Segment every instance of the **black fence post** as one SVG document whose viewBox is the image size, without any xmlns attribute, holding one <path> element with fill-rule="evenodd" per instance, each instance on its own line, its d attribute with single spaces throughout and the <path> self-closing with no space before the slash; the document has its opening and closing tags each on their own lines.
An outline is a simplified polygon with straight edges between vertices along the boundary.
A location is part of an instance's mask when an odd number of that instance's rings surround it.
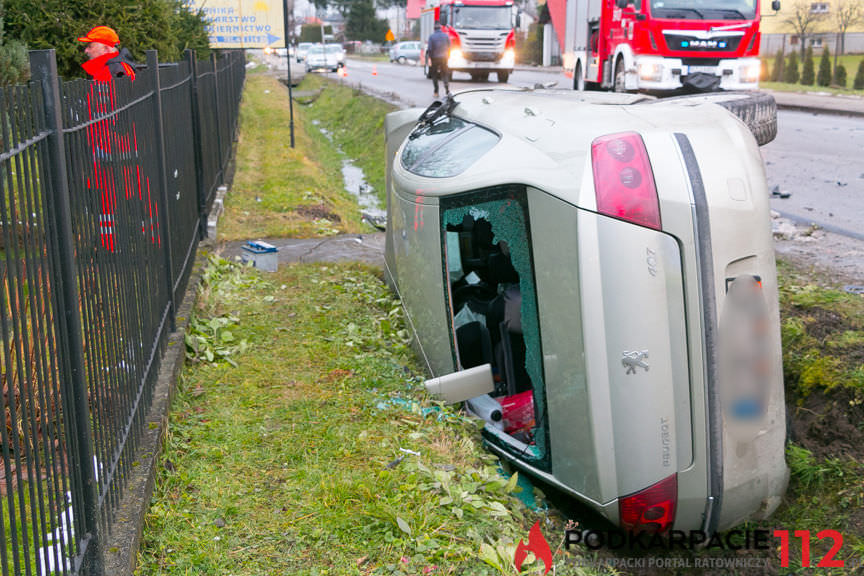
<svg viewBox="0 0 864 576">
<path fill-rule="evenodd" d="M 158 179 L 160 190 L 160 221 L 165 223 L 163 234 L 165 241 L 164 251 L 165 255 L 166 277 L 170 307 L 170 328 L 172 332 L 176 329 L 176 310 L 174 288 L 175 284 L 173 262 L 173 247 L 171 239 L 171 216 L 168 209 L 169 200 L 165 138 L 163 120 L 161 89 L 158 58 L 158 52 L 154 50 L 146 50 L 146 57 L 148 74 L 152 74 L 152 84 L 154 103 L 154 127 L 157 152 Z"/>
<path fill-rule="evenodd" d="M 187 49 L 183 55 L 189 63 L 189 67 L 191 78 L 191 111 L 193 130 L 196 183 L 199 211 L 199 236 L 202 240 L 207 234 L 207 215 L 206 211 L 207 191 L 203 173 L 203 153 L 202 149 L 203 141 L 201 135 L 201 123 L 198 96 L 198 71 L 195 50 Z"/>
<path fill-rule="evenodd" d="M 69 372 L 61 378 L 62 394 L 70 399 L 75 412 L 70 415 L 78 446 L 78 460 L 74 465 L 79 466 L 86 533 L 81 542 L 86 546 L 82 567 L 84 573 L 102 574 L 103 570 L 100 550 L 99 505 L 97 480 L 94 473 L 94 456 L 87 382 L 84 362 L 83 331 L 75 259 L 75 237 L 73 233 L 69 183 L 66 163 L 60 83 L 54 50 L 34 50 L 29 52 L 32 81 L 41 83 L 46 126 L 51 131 L 48 140 L 49 165 L 45 171 L 50 179 L 49 191 L 54 217 L 52 238 L 55 246 L 60 288 L 58 296 L 63 321 L 59 323 L 63 332 L 69 361 L 60 363 L 61 370 Z"/>
<path fill-rule="evenodd" d="M 214 80 L 214 87 L 213 91 L 214 97 L 214 107 L 216 111 L 216 129 L 217 145 L 219 164 L 219 185 L 224 184 L 224 173 L 223 150 L 222 144 L 223 138 L 220 127 L 221 121 L 221 117 L 219 99 L 219 86 L 218 59 L 214 51 L 211 55 L 211 60 L 213 68 Z"/>
</svg>

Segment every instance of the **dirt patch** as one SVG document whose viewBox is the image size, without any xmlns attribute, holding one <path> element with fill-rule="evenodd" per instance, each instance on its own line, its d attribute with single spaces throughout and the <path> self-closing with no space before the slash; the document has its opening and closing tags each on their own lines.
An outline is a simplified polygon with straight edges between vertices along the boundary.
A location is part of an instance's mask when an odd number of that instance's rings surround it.
<svg viewBox="0 0 864 576">
<path fill-rule="evenodd" d="M 828 337 L 852 328 L 841 313 L 831 310 L 815 306 L 806 308 L 799 307 L 795 307 L 796 316 L 801 316 L 807 318 L 807 334 L 823 342 Z"/>
<path fill-rule="evenodd" d="M 316 205 L 303 205 L 296 208 L 295 212 L 311 220 L 324 219 L 336 223 L 341 222 L 341 217 L 331 211 L 323 204 Z"/>
<path fill-rule="evenodd" d="M 864 409 L 855 398 L 853 391 L 846 389 L 841 389 L 825 394 L 815 392 L 809 395 L 800 406 L 787 406 L 792 422 L 791 434 L 793 441 L 812 452 L 818 458 L 851 457 L 859 461 L 864 460 L 864 429 L 860 426 L 864 419 Z"/>
</svg>

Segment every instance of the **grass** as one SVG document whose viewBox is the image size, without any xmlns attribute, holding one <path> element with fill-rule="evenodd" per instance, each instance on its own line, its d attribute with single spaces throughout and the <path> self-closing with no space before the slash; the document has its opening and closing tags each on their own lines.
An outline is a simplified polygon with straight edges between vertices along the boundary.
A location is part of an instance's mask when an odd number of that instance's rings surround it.
<svg viewBox="0 0 864 576">
<path fill-rule="evenodd" d="M 298 265 L 285 267 L 265 280 L 253 270 L 215 259 L 208 270 L 197 315 L 201 321 L 233 315 L 232 341 L 247 341 L 231 355 L 236 365 L 197 361 L 186 367 L 170 417 L 171 424 L 140 551 L 138 574 L 308 574 L 355 575 L 390 574 L 515 574 L 512 568 L 493 569 L 498 556 L 509 557 L 537 517 L 512 496 L 516 480 L 499 474 L 493 458 L 480 448 L 477 423 L 423 398 L 416 362 L 408 347 L 400 309 L 374 270 L 357 265 Z"/>
<path fill-rule="evenodd" d="M 791 474 L 789 487 L 783 504 L 766 525 L 792 530 L 811 530 L 813 543 L 812 558 L 813 567 L 829 551 L 831 540 L 818 541 L 816 535 L 820 530 L 833 529 L 843 534 L 844 540 L 838 559 L 861 558 L 864 551 L 864 456 L 864 427 L 862 423 L 864 388 L 864 297 L 847 293 L 832 285 L 814 283 L 814 277 L 825 278 L 778 261 L 786 402 L 792 418 L 792 442 L 787 445 L 787 460 Z M 801 545 L 792 548 L 790 569 L 782 572 L 794 573 L 801 570 Z M 836 574 L 850 573 L 845 569 L 835 569 Z"/>
<path fill-rule="evenodd" d="M 261 237 L 312 237 L 365 230 L 355 200 L 343 189 L 340 155 L 309 123 L 303 107 L 295 105 L 295 148 L 291 150 L 288 132 L 289 118 L 287 91 L 273 76 L 262 74 L 249 74 L 241 106 L 240 135 L 237 151 L 237 171 L 231 193 L 226 197 L 225 212 L 219 231 L 221 241 Z"/>
<path fill-rule="evenodd" d="M 780 292 L 785 375 L 787 390 L 800 404 L 813 391 L 824 393 L 844 388 L 851 396 L 853 401 L 864 402 L 864 301 L 861 295 L 850 294 L 835 286 L 814 284 L 811 279 L 788 265 L 780 263 Z"/>
<path fill-rule="evenodd" d="M 858 54 L 846 54 L 838 57 L 838 63 L 845 67 L 847 75 L 847 82 L 845 87 L 830 86 L 826 87 L 814 85 L 793 84 L 782 82 L 759 81 L 760 88 L 779 91 L 794 92 L 827 92 L 832 94 L 855 95 L 864 95 L 864 91 L 852 88 L 859 64 L 864 59 L 864 55 Z M 770 78 L 774 63 L 775 54 L 766 54 L 761 57 L 766 77 Z M 818 73 L 821 55 L 814 55 L 815 72 Z M 832 72 L 834 68 L 834 57 L 832 53 L 831 58 Z M 803 65 L 799 58 L 799 74 Z"/>
<path fill-rule="evenodd" d="M 332 134 L 335 142 L 362 170 L 379 199 L 381 206 L 385 206 L 385 148 L 383 124 L 385 115 L 394 110 L 394 106 L 350 88 L 341 86 L 334 81 L 328 81 L 316 75 L 309 75 L 303 84 L 311 89 L 324 89 L 320 97 L 304 111 L 306 117 L 317 121 Z"/>
</svg>

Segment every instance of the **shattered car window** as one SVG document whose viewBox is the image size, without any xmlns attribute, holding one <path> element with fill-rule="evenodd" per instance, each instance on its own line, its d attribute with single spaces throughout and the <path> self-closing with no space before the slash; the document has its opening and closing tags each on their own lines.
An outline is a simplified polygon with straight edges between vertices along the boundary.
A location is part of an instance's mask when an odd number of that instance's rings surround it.
<svg viewBox="0 0 864 576">
<path fill-rule="evenodd" d="M 456 117 L 446 116 L 430 125 L 421 125 L 409 136 L 401 157 L 402 165 L 409 171 L 420 176 L 440 178 L 456 176 L 461 173 L 497 144 L 499 136 L 493 132 L 474 124 L 466 122 Z"/>
</svg>

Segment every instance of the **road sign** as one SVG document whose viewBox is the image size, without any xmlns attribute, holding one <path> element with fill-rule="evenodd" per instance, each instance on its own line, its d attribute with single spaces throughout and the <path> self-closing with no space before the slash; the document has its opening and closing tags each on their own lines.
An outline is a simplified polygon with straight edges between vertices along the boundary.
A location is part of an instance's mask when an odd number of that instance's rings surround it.
<svg viewBox="0 0 864 576">
<path fill-rule="evenodd" d="M 188 2 L 196 9 L 201 9 L 207 22 L 206 28 L 211 48 L 246 48 L 285 47 L 283 15 L 283 0 L 192 0 Z"/>
<path fill-rule="evenodd" d="M 395 37 L 392 31 L 392 29 L 388 29 L 385 38 L 386 41 L 391 42 L 395 40 Z"/>
</svg>

